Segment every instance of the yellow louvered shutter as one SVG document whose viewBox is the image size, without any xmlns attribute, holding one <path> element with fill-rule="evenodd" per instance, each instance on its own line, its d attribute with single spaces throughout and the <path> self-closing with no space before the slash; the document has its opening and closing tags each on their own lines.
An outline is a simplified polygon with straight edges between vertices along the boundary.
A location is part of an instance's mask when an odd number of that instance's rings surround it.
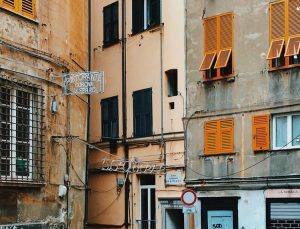
<svg viewBox="0 0 300 229">
<path fill-rule="evenodd" d="M 35 0 L 21 0 L 21 13 L 24 15 L 32 18 L 35 17 Z"/>
<path fill-rule="evenodd" d="M 252 145 L 253 151 L 256 151 L 269 150 L 270 146 L 270 115 L 268 114 L 264 115 L 256 115 L 252 117 L 252 136 L 253 140 L 252 141 Z"/>
<path fill-rule="evenodd" d="M 232 49 L 233 43 L 233 14 L 231 13 L 229 14 L 221 15 L 220 18 L 220 49 Z"/>
<path fill-rule="evenodd" d="M 220 141 L 221 139 L 220 146 L 220 152 L 223 153 L 229 153 L 234 151 L 233 147 L 234 145 L 234 124 L 233 119 L 226 119 L 224 120 L 220 120 Z"/>
<path fill-rule="evenodd" d="M 285 3 L 284 1 L 280 1 L 280 2 L 271 3 L 270 8 L 270 24 L 271 22 L 270 31 L 270 36 L 271 40 L 282 38 L 286 37 L 285 36 Z"/>
<path fill-rule="evenodd" d="M 218 121 L 206 121 L 204 125 L 204 153 L 207 154 L 214 154 L 218 153 L 218 141 L 219 137 L 218 130 Z"/>
<path fill-rule="evenodd" d="M 3 5 L 4 7 L 8 7 L 7 8 L 16 10 L 17 8 L 17 1 L 19 0 L 4 0 L 0 1 Z"/>
<path fill-rule="evenodd" d="M 205 53 L 210 52 L 216 51 L 217 49 L 217 18 L 215 17 L 211 17 L 213 18 L 208 18 L 204 20 L 204 43 Z"/>
<path fill-rule="evenodd" d="M 289 0 L 288 3 L 288 13 L 289 31 L 289 36 L 299 35 L 300 33 L 300 0 Z"/>
</svg>

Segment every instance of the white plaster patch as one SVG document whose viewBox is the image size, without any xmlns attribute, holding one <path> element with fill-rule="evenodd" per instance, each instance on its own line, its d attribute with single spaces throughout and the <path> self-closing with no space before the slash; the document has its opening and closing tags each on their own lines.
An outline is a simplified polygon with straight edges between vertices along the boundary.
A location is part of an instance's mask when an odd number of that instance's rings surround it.
<svg viewBox="0 0 300 229">
<path fill-rule="evenodd" d="M 244 36 L 245 39 L 249 39 L 254 40 L 262 36 L 262 33 L 250 33 L 252 34 L 248 34 Z"/>
</svg>

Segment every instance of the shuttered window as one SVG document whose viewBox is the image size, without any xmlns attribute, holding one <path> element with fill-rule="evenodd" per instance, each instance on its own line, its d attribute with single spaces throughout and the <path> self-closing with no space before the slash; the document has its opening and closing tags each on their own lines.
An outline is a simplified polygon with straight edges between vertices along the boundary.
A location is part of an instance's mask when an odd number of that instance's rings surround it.
<svg viewBox="0 0 300 229">
<path fill-rule="evenodd" d="M 204 72 L 204 80 L 215 79 L 219 79 L 225 76 L 229 76 L 233 74 L 233 13 L 227 13 L 204 19 L 204 57 L 200 66 L 200 70 Z"/>
<path fill-rule="evenodd" d="M 103 140 L 111 138 L 117 138 L 118 136 L 118 98 L 117 96 L 101 100 L 101 105 L 102 125 L 102 138 Z"/>
<path fill-rule="evenodd" d="M 137 137 L 143 137 L 152 135 L 152 90 L 153 89 L 150 88 L 146 89 L 133 92 L 133 106 L 134 136 Z"/>
<path fill-rule="evenodd" d="M 260 151 L 269 150 L 270 146 L 270 115 L 268 114 L 264 115 L 256 115 L 252 117 L 252 145 L 253 151 Z"/>
<path fill-rule="evenodd" d="M 234 151 L 234 123 L 233 119 L 222 119 L 224 120 L 220 120 L 206 121 L 204 124 L 204 151 L 206 155 L 214 154 L 231 153 Z"/>
<path fill-rule="evenodd" d="M 270 45 L 267 57 L 268 60 L 270 60 L 270 69 L 276 69 L 280 67 L 285 67 L 296 64 L 300 64 L 300 57 L 299 53 L 300 49 L 300 21 L 299 12 L 300 0 L 284 0 L 270 3 Z"/>
<path fill-rule="evenodd" d="M 26 17 L 31 18 L 35 18 L 36 16 L 36 6 L 35 8 L 36 1 L 34 0 L 0 0 L 0 6 L 18 13 Z"/>
<path fill-rule="evenodd" d="M 118 2 L 113 3 L 103 8 L 103 18 L 104 39 L 103 41 L 104 45 L 107 45 L 118 42 L 119 38 L 118 18 Z"/>
</svg>

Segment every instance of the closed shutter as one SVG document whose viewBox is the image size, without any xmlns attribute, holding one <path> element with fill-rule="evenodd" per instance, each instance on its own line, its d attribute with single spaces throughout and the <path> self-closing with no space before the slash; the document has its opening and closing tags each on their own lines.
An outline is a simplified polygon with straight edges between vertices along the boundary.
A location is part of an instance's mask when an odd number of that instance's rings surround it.
<svg viewBox="0 0 300 229">
<path fill-rule="evenodd" d="M 270 217 L 272 220 L 277 219 L 283 219 L 296 220 L 300 220 L 300 203 L 294 202 L 296 203 L 271 203 L 270 208 L 271 213 L 271 217 Z"/>
<path fill-rule="evenodd" d="M 232 49 L 233 43 L 233 14 L 231 13 L 229 14 L 227 14 L 220 16 L 220 48 L 221 50 L 226 49 Z"/>
<path fill-rule="evenodd" d="M 218 130 L 218 121 L 206 121 L 204 124 L 204 153 L 207 154 L 217 154 L 218 152 L 218 141 L 219 137 Z"/>
<path fill-rule="evenodd" d="M 4 6 L 8 8 L 16 10 L 17 8 L 17 0 L 4 0 L 0 1 L 3 5 Z"/>
<path fill-rule="evenodd" d="M 111 110 L 112 108 L 111 119 L 112 119 L 111 122 L 111 137 L 116 138 L 118 137 L 118 97 L 114 97 L 113 99 L 112 97 L 112 103 Z"/>
<path fill-rule="evenodd" d="M 145 122 L 145 136 L 149 136 L 152 135 L 152 90 L 150 89 L 148 89 L 144 91 L 145 105 L 145 114 L 144 118 Z"/>
<path fill-rule="evenodd" d="M 111 21 L 112 17 L 111 12 L 112 14 L 111 9 L 111 7 L 110 6 L 106 6 L 105 8 L 104 6 L 103 12 L 104 16 L 103 18 L 104 22 L 103 20 L 104 27 L 103 25 L 104 32 L 103 30 L 104 34 L 104 43 L 107 43 L 111 41 L 112 40 L 111 35 L 112 34 L 111 27 L 111 23 L 112 23 Z"/>
<path fill-rule="evenodd" d="M 35 17 L 35 0 L 20 0 L 21 2 L 21 13 L 26 16 L 31 17 Z"/>
<path fill-rule="evenodd" d="M 300 15 L 299 10 L 300 4 L 300 0 L 289 0 L 288 3 L 288 13 L 289 31 L 289 36 L 291 36 L 300 35 Z"/>
<path fill-rule="evenodd" d="M 153 1 L 148 1 L 149 7 L 148 23 L 148 27 L 151 27 L 160 24 L 160 0 L 151 0 Z"/>
<path fill-rule="evenodd" d="M 252 145 L 253 151 L 256 151 L 269 150 L 270 146 L 270 120 L 270 115 L 268 114 L 264 115 L 257 115 L 253 116 L 252 121 L 252 139 L 253 137 Z"/>
<path fill-rule="evenodd" d="M 226 153 L 233 152 L 233 148 L 234 142 L 233 143 L 234 137 L 234 124 L 233 119 L 227 119 L 223 120 L 220 120 L 220 139 L 221 141 L 220 150 L 222 153 Z"/>
<path fill-rule="evenodd" d="M 112 8 L 112 17 L 111 21 L 112 19 L 112 24 L 111 28 L 112 32 L 112 39 L 113 41 L 117 41 L 119 39 L 119 35 L 118 18 L 119 20 L 118 13 L 118 2 L 114 3 L 114 4 Z"/>
<path fill-rule="evenodd" d="M 204 20 L 204 45 L 205 53 L 216 51 L 217 51 L 217 18 L 215 17 L 211 17 L 213 18 L 208 18 Z"/>
<path fill-rule="evenodd" d="M 276 2 L 271 4 L 270 7 L 270 20 L 271 26 L 270 28 L 271 40 L 282 38 L 286 37 L 285 36 L 285 2 L 283 1 L 279 1 L 281 2 Z"/>
<path fill-rule="evenodd" d="M 101 111 L 102 117 L 102 137 L 109 137 L 110 133 L 109 115 L 109 105 L 108 100 L 103 100 L 101 103 L 101 109 L 102 113 Z"/>
<path fill-rule="evenodd" d="M 144 30 L 144 0 L 132 0 L 132 33 L 136 33 L 140 32 Z"/>
</svg>

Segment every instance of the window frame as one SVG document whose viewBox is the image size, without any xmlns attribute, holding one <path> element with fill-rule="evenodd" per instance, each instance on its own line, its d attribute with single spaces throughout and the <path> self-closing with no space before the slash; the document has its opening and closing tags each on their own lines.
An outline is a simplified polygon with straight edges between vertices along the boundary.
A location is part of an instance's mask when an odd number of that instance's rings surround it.
<svg viewBox="0 0 300 229">
<path fill-rule="evenodd" d="M 115 44 L 119 42 L 119 5 L 118 1 L 117 1 L 103 7 L 103 46 L 105 47 Z M 108 10 L 110 14 L 110 23 L 106 23 L 106 14 Z M 106 40 L 106 36 L 108 32 L 107 29 L 108 26 L 109 28 L 109 40 Z M 114 18 L 114 14 L 113 13 L 115 9 L 117 12 L 117 18 Z M 115 25 L 117 27 L 116 32 L 117 30 L 117 34 L 114 34 L 115 29 Z"/>
<path fill-rule="evenodd" d="M 106 98 L 101 100 L 100 107 L 101 105 L 101 136 L 102 140 L 116 139 L 119 135 L 119 109 L 118 104 L 119 106 L 118 96 L 114 96 L 112 97 Z M 104 124 L 104 103 L 108 102 L 108 108 L 114 109 L 113 108 L 114 106 L 114 102 L 116 102 L 116 109 L 117 107 L 116 114 L 116 120 L 114 120 L 113 114 L 113 110 L 110 114 L 109 111 L 108 109 L 108 113 L 109 120 L 108 118 L 109 124 L 110 130 L 111 130 L 109 135 L 105 136 L 104 129 L 105 131 Z M 113 122 L 116 121 L 116 136 L 113 136 L 112 134 L 113 130 Z"/>
<path fill-rule="evenodd" d="M 295 116 L 300 116 L 300 113 L 292 113 L 288 114 L 284 113 L 286 114 L 277 114 L 272 116 L 272 149 L 275 150 L 295 149 L 300 149 L 300 145 L 293 146 L 292 143 L 293 145 L 292 139 L 293 141 L 293 135 L 292 131 L 293 131 L 292 117 Z M 283 147 L 277 147 L 276 144 L 276 139 L 277 141 L 276 134 L 276 119 L 280 117 L 287 117 L 287 124 L 286 135 L 287 137 L 286 142 L 289 144 L 287 144 Z"/>
<path fill-rule="evenodd" d="M 32 14 L 28 12 L 24 11 L 23 10 L 23 1 L 27 1 L 25 0 L 14 0 L 14 6 L 11 5 L 4 2 L 4 0 L 0 0 L 0 7 L 10 11 L 17 14 L 25 17 L 31 19 L 36 19 L 36 0 L 31 0 Z"/>
</svg>

